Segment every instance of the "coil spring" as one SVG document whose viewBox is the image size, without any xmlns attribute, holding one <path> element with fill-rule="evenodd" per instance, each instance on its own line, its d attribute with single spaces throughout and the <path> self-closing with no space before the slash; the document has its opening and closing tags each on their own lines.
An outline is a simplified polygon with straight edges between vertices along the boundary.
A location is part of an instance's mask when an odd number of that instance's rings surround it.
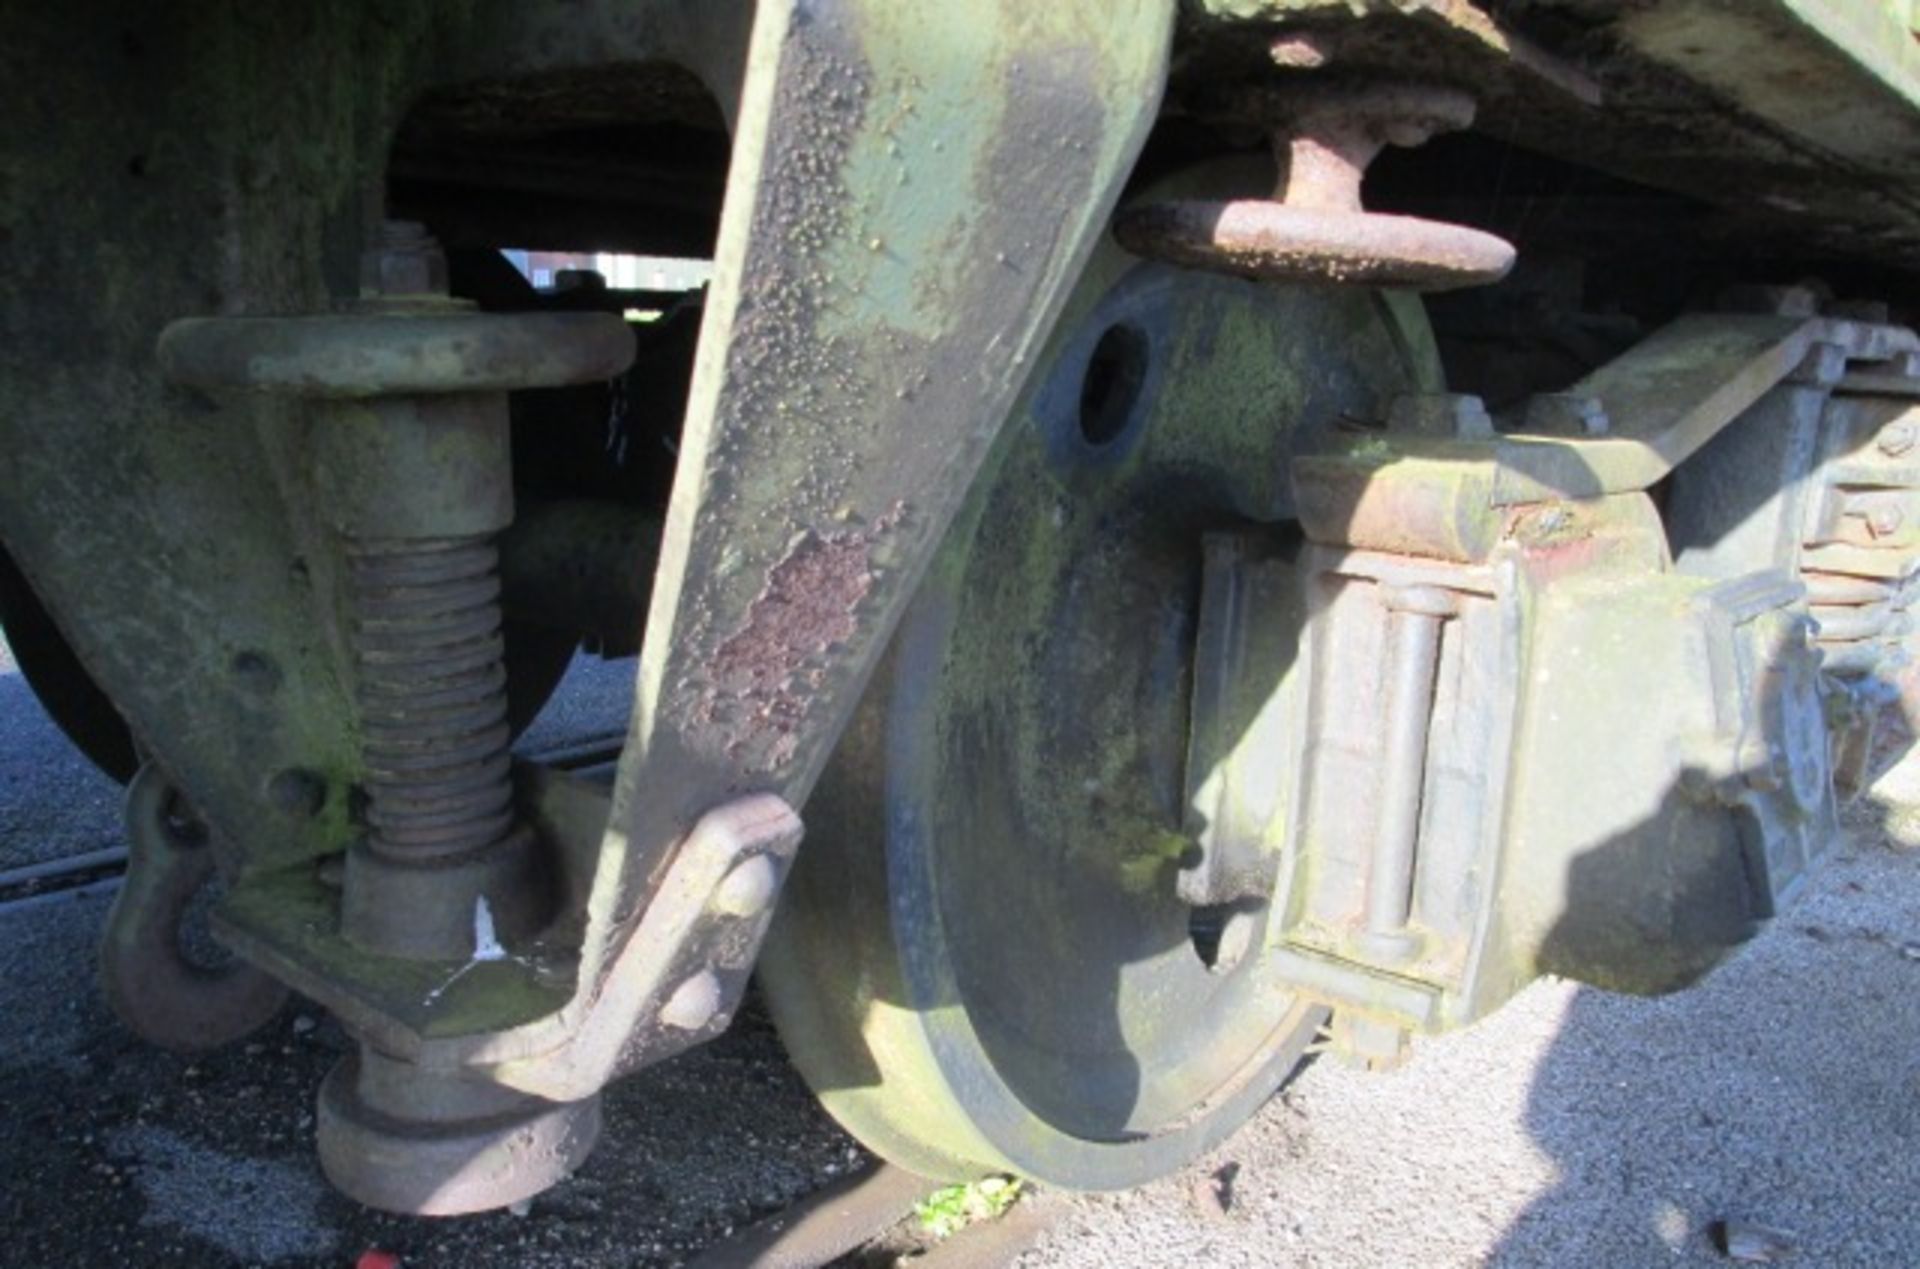
<svg viewBox="0 0 1920 1269">
<path fill-rule="evenodd" d="M 1888 637 L 1896 632 L 1898 586 L 1887 579 L 1810 570 L 1802 575 L 1808 589 L 1810 611 L 1820 629 L 1815 641 L 1825 650 L 1827 669 L 1841 675 L 1871 673 L 1876 667 Z"/>
<path fill-rule="evenodd" d="M 390 856 L 419 860 L 447 858 L 490 846 L 508 834 L 514 822 L 497 548 L 488 537 L 353 541 L 347 551 L 353 606 L 352 637 L 363 726 L 372 848 Z"/>
</svg>

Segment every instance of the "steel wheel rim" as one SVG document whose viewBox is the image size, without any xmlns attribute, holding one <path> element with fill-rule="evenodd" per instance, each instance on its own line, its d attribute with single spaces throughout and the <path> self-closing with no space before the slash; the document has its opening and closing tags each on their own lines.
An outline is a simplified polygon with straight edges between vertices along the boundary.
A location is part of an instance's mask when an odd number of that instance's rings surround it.
<svg viewBox="0 0 1920 1269">
<path fill-rule="evenodd" d="M 806 811 L 812 830 L 760 972 L 774 1013 L 797 1063 L 831 1113 L 876 1151 L 924 1175 L 955 1177 L 1010 1170 L 1064 1188 L 1122 1188 L 1162 1174 L 1228 1135 L 1283 1083 L 1324 1017 L 1324 1011 L 1289 996 L 1256 954 L 1224 975 L 1210 975 L 1184 934 L 1168 936 L 1176 864 L 1160 868 L 1153 883 L 1159 915 L 1157 982 L 1125 961 L 1129 1003 L 1199 993 L 1198 1007 L 1163 1009 L 1157 1050 L 1149 1026 L 1113 1029 L 1123 1048 L 1073 1054 L 1070 1025 L 1033 1033 L 1033 1012 L 1009 1022 L 991 984 L 999 979 L 1029 1007 L 1062 986 L 1055 965 L 1037 965 L 1038 986 L 979 962 L 980 935 L 967 927 L 989 904 L 952 896 L 977 884 L 987 850 L 954 844 L 967 836 L 939 795 L 954 726 L 929 695 L 952 694 L 954 637 L 985 609 L 966 595 L 969 569 L 990 574 L 1004 565 L 980 541 L 1011 518 L 995 504 L 1012 482 L 1049 483 L 1086 515 L 1123 508 L 1130 465 L 1157 463 L 1184 492 L 1157 500 L 1164 535 L 1187 538 L 1196 574 L 1201 527 L 1283 517 L 1285 456 L 1285 439 L 1268 437 L 1263 478 L 1245 479 L 1253 463 L 1231 446 L 1207 462 L 1155 450 L 1162 376 L 1175 345 L 1195 337 L 1196 312 L 1243 303 L 1272 305 L 1266 337 L 1281 341 L 1292 318 L 1364 343 L 1333 368 L 1299 390 L 1321 415 L 1390 391 L 1418 390 L 1435 376 L 1422 320 L 1377 297 L 1348 293 L 1260 291 L 1247 283 L 1139 265 L 1113 250 L 1097 261 L 1050 360 L 1003 439 L 913 606 L 829 774 Z M 1140 415 L 1080 428 L 1083 387 L 1104 335 L 1132 324 L 1156 355 L 1139 378 Z M 1205 1015 L 1208 1000 L 1238 1019 L 1226 1044 L 1218 1014 L 1184 1062 L 1169 1034 Z M 1107 1092 L 1078 1107 L 1057 1105 L 1059 1086 L 1099 1087 L 1104 1060 Z M 1114 1093 L 1113 1062 L 1137 1060 L 1137 1097 Z M 1119 528 L 1116 551 L 1132 560 L 1151 527 Z M 1013 888 L 998 897 L 1037 914 L 1060 909 Z M 983 802 L 992 798 L 979 779 L 966 780 Z M 1070 563 L 1051 580 L 1069 588 Z M 1013 947 L 1014 961 L 1032 952 L 1032 943 Z M 1357 369 L 1369 357 L 1390 371 Z"/>
</svg>

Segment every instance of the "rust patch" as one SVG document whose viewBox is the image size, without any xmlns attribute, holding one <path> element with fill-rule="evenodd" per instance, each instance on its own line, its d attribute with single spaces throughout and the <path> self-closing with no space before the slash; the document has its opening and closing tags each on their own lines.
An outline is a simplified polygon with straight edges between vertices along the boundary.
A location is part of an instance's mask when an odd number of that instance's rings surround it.
<svg viewBox="0 0 1920 1269">
<path fill-rule="evenodd" d="M 1506 275 L 1515 260 L 1515 249 L 1501 238 L 1463 226 L 1393 215 L 1319 210 L 1255 199 L 1226 202 L 1183 201 L 1130 207 L 1115 221 L 1115 238 L 1130 251 L 1178 264 L 1283 284 L 1326 283 L 1434 291 L 1488 284 Z"/>
<path fill-rule="evenodd" d="M 1289 83 L 1249 97 L 1242 109 L 1272 128 L 1274 147 L 1282 175 L 1273 200 L 1179 201 L 1131 206 L 1115 220 L 1114 237 L 1129 251 L 1174 263 L 1277 283 L 1339 284 L 1435 291 L 1490 283 L 1503 277 L 1514 264 L 1515 249 L 1499 237 L 1462 226 L 1365 212 L 1360 190 L 1367 167 L 1386 145 L 1417 146 L 1437 132 L 1461 130 L 1473 121 L 1474 99 L 1450 88 L 1385 83 L 1357 85 Z"/>
<path fill-rule="evenodd" d="M 709 663 L 707 682 L 692 711 L 692 723 L 752 771 L 773 771 L 795 754 L 812 703 L 834 669 L 833 651 L 859 634 L 858 610 L 878 579 L 873 560 L 876 539 L 895 524 L 897 511 L 862 527 L 823 535 L 811 529 L 796 537 L 782 558 L 768 570 L 765 586 L 749 607 L 743 624 L 719 645 Z"/>
</svg>

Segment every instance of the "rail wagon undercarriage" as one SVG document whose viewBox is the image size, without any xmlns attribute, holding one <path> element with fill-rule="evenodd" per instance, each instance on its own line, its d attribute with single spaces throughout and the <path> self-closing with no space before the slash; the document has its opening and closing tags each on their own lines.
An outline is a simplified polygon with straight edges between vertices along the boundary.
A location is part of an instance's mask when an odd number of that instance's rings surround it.
<svg viewBox="0 0 1920 1269">
<path fill-rule="evenodd" d="M 1873 765 L 1875 724 L 1907 698 L 1908 603 L 1920 550 L 1920 57 L 1906 5 L 1865 0 L 1071 0 L 907 5 L 885 0 L 517 0 L 280 6 L 83 2 L 0 17 L 0 618 L 22 670 L 65 730 L 128 789 L 129 871 L 101 945 L 106 995 L 133 1031 L 183 1050 L 236 1041 L 301 992 L 333 1013 L 358 1044 L 317 1093 L 320 1162 L 350 1196 L 390 1210 L 446 1215 L 514 1204 L 565 1177 L 595 1144 L 603 1086 L 723 1032 L 755 976 L 795 1062 L 831 1112 L 875 1152 L 930 1177 L 1012 1172 L 1066 1188 L 1121 1188 L 1168 1171 L 1233 1131 L 1318 1047 L 1390 1065 L 1412 1035 L 1469 1025 L 1543 973 L 1646 994 L 1694 983 L 1793 897 Z M 606 771 L 529 761 L 512 746 L 579 649 L 635 661 L 631 725 Z M 501 255 L 512 248 L 707 259 L 711 282 L 670 296 L 575 272 L 536 287 Z M 182 923 L 206 889 L 231 963 L 211 969 L 182 950 Z"/>
</svg>

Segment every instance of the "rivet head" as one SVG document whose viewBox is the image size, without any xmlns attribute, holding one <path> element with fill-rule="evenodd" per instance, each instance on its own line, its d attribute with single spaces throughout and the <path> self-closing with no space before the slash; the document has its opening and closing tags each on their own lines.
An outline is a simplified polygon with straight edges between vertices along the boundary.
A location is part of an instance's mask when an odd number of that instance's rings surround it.
<svg viewBox="0 0 1920 1269">
<path fill-rule="evenodd" d="M 1898 456 L 1911 450 L 1920 438 L 1920 431 L 1912 421 L 1902 419 L 1888 425 L 1876 437 L 1877 447 L 1887 456 Z"/>
<path fill-rule="evenodd" d="M 730 915 L 743 918 L 758 915 L 770 906 L 779 887 L 780 873 L 778 862 L 769 854 L 758 854 L 736 865 L 720 884 L 715 899 L 716 907 Z"/>
<path fill-rule="evenodd" d="M 698 973 L 681 983 L 659 1012 L 659 1019 L 663 1024 L 680 1030 L 693 1031 L 703 1028 L 719 1013 L 722 1001 L 722 987 L 716 974 L 709 970 Z"/>
</svg>

